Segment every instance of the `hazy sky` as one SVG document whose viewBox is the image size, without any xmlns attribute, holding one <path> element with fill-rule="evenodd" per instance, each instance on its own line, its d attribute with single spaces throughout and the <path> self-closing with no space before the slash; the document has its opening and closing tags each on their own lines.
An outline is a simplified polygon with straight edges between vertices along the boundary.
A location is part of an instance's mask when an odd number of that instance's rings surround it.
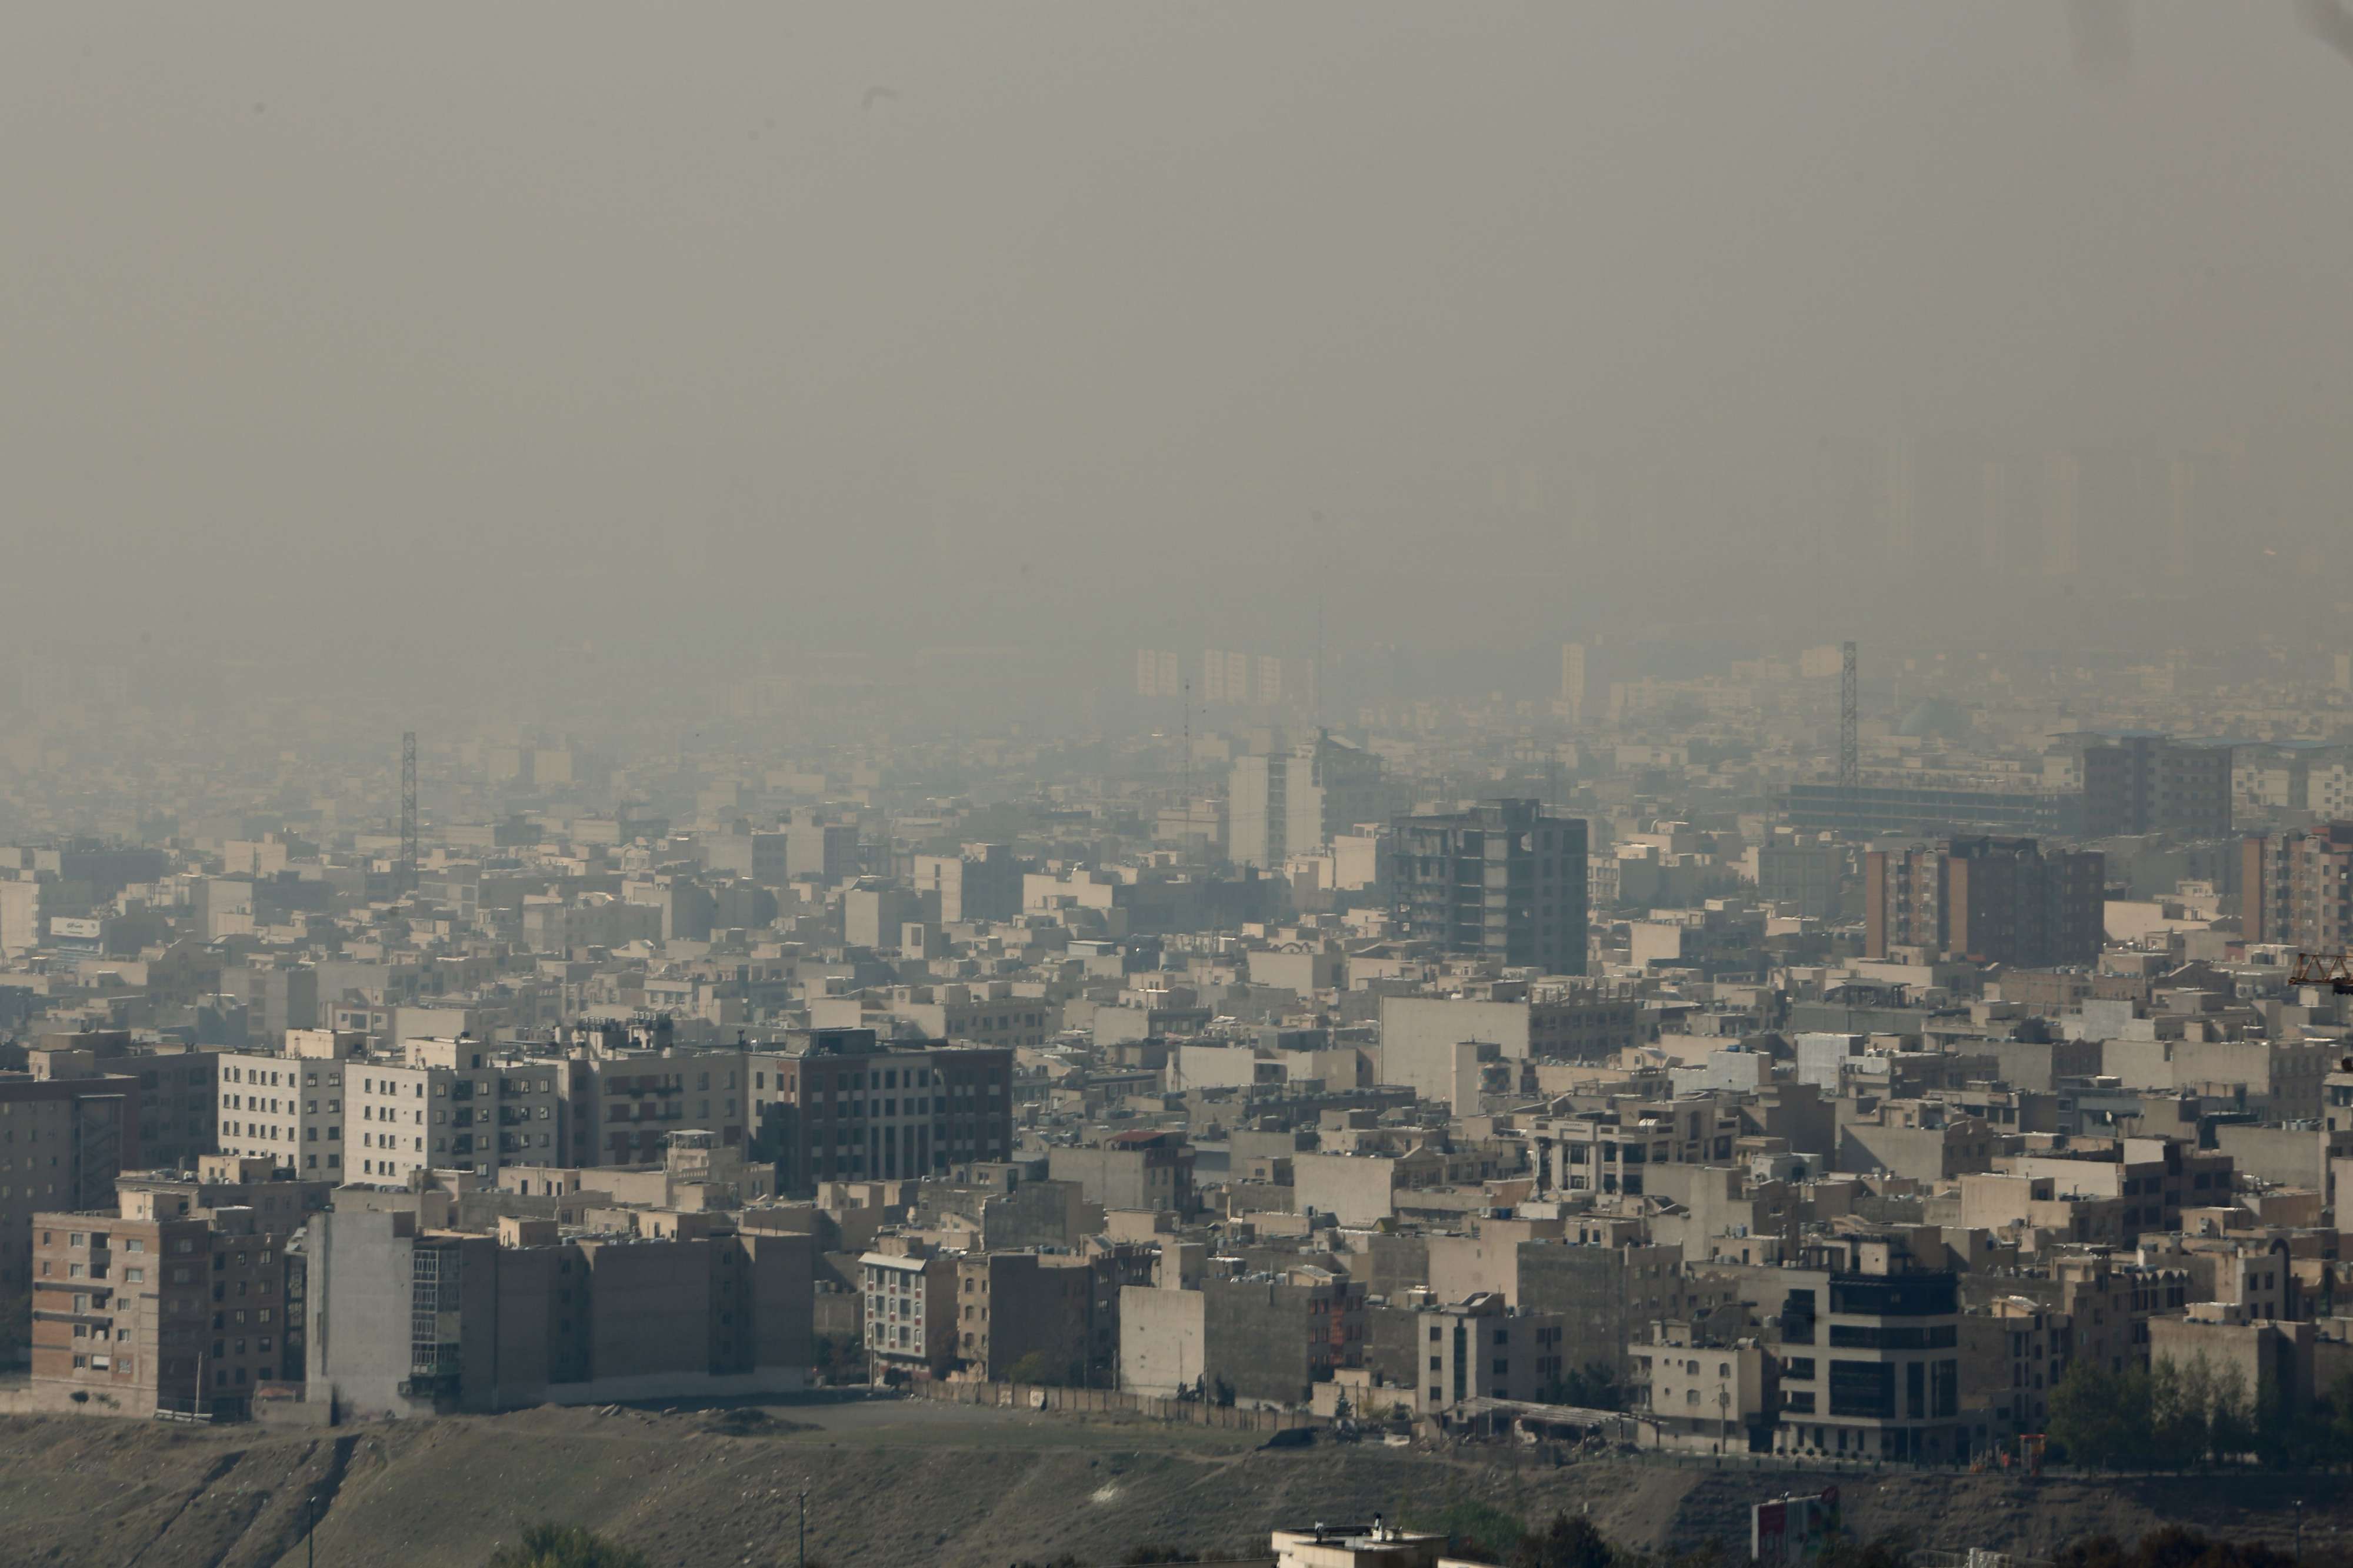
<svg viewBox="0 0 2353 1568">
<path fill-rule="evenodd" d="M 1685 570 L 1720 600 L 1816 549 L 1823 443 L 1915 440 L 1922 473 L 2004 454 L 2004 484 L 2069 448 L 2147 455 L 2251 442 L 2232 491 L 2204 488 L 2198 524 L 2222 542 L 2254 525 L 2212 500 L 2254 497 L 2284 542 L 2345 537 L 2343 434 L 2353 422 L 2353 66 L 2268 0 L 2124 5 L 2129 49 L 2083 47 L 2061 4 L 1818 3 L 619 5 L 18 5 L 0 30 L 0 462 L 8 481 L 0 572 L 17 631 L 93 633 L 118 611 L 195 644 L 299 650 L 561 644 L 593 622 L 625 638 L 1152 641 L 1296 647 L 1320 597 L 1335 641 L 1542 639 L 1601 617 L 1655 623 L 1693 612 Z"/>
</svg>

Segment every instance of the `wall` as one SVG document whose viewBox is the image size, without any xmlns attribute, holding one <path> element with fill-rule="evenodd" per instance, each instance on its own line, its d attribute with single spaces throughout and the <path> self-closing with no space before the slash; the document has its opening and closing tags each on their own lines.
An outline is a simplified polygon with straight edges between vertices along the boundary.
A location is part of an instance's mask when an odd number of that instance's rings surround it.
<svg viewBox="0 0 2353 1568">
<path fill-rule="evenodd" d="M 1123 1391 L 1149 1395 L 1170 1395 L 1202 1376 L 1205 1369 L 1205 1297 L 1201 1291 L 1130 1286 L 1122 1288 L 1120 1298 L 1121 1328 L 1120 1382 Z"/>
<path fill-rule="evenodd" d="M 363 1418 L 410 1413 L 412 1405 L 397 1390 L 410 1376 L 411 1237 L 404 1233 L 414 1216 L 384 1213 L 322 1213 L 308 1223 L 310 1320 L 307 1331 L 306 1400 L 332 1403 L 338 1418 Z"/>
</svg>

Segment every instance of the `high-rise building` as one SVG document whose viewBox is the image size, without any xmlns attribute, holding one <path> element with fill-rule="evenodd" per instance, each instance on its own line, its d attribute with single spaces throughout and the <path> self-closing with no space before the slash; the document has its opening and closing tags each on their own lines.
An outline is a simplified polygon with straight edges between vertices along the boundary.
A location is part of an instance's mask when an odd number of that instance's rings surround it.
<svg viewBox="0 0 2353 1568">
<path fill-rule="evenodd" d="M 1561 674 L 1559 705 L 1560 712 L 1573 723 L 1581 721 L 1588 684 L 1586 646 L 1579 641 L 1562 644 Z"/>
<path fill-rule="evenodd" d="M 1229 785 L 1229 855 L 1237 865 L 1280 868 L 1289 855 L 1321 847 L 1361 823 L 1383 819 L 1388 810 L 1383 768 L 1380 757 L 1320 731 L 1314 742 L 1271 754 L 1245 756 L 1236 760 Z"/>
<path fill-rule="evenodd" d="M 2240 879 L 2242 928 L 2249 941 L 2288 943 L 2308 952 L 2339 952 L 2353 945 L 2353 822 L 2337 821 L 2276 834 L 2249 837 L 2242 841 Z"/>
<path fill-rule="evenodd" d="M 2034 839 L 1971 838 L 1950 839 L 1943 848 L 1924 846 L 1903 851 L 1871 851 L 1865 862 L 1865 955 L 1878 960 L 1907 948 L 1982 963 L 2037 967 L 2094 963 L 2104 942 L 2105 858 L 2098 853 L 2043 852 Z"/>
<path fill-rule="evenodd" d="M 137 1078 L 124 1075 L 42 1080 L 26 1074 L 0 1073 L 0 1299 L 23 1294 L 33 1279 L 28 1222 L 36 1211 L 91 1209 L 112 1206 L 118 1173 L 139 1166 L 140 1091 Z"/>
<path fill-rule="evenodd" d="M 2175 741 L 2162 735 L 2134 733 L 2088 742 L 2084 751 L 2084 826 L 2087 836 L 2094 837 L 2176 832 L 2191 837 L 2221 837 L 2231 831 L 2232 753 L 2231 746 Z"/>
<path fill-rule="evenodd" d="M 1549 973 L 1582 974 L 1587 967 L 1587 826 L 1583 820 L 1546 816 L 1534 799 L 1505 799 L 1482 803 L 1467 812 L 1398 818 L 1394 868 L 1398 930 L 1409 940 L 1434 942 L 1447 953 L 1482 956 Z"/>
</svg>

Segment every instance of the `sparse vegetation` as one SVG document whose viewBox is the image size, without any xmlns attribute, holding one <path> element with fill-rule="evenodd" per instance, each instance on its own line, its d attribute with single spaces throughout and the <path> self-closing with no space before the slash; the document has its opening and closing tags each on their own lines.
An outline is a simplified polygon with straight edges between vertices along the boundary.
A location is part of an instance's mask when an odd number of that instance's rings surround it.
<svg viewBox="0 0 2353 1568">
<path fill-rule="evenodd" d="M 486 1568 L 649 1568 L 649 1560 L 639 1552 L 615 1545 L 584 1528 L 543 1522 L 526 1528 L 518 1545 L 501 1548 L 491 1556 Z"/>
</svg>

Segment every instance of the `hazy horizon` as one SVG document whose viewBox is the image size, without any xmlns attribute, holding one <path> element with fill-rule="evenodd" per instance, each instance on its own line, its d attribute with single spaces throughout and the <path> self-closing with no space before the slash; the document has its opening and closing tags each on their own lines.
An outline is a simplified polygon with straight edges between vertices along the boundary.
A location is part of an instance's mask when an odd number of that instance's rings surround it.
<svg viewBox="0 0 2353 1568">
<path fill-rule="evenodd" d="M 17 18 L 0 73 L 0 165 L 14 202 L 0 316 L 12 510 L 8 652 L 141 630 L 164 665 L 284 660 L 290 677 L 464 689 L 478 671 L 571 691 L 619 664 L 691 670 L 944 648 L 1111 671 L 1134 647 L 1223 647 L 1530 662 L 1570 635 L 1799 643 L 1849 634 L 2089 639 L 2171 600 L 2186 641 L 2221 646 L 2345 607 L 2329 547 L 2345 535 L 2353 205 L 2353 66 L 2280 5 L 2022 3 L 1984 5 L 917 5 L 671 12 L 624 6 L 37 10 Z"/>
</svg>

